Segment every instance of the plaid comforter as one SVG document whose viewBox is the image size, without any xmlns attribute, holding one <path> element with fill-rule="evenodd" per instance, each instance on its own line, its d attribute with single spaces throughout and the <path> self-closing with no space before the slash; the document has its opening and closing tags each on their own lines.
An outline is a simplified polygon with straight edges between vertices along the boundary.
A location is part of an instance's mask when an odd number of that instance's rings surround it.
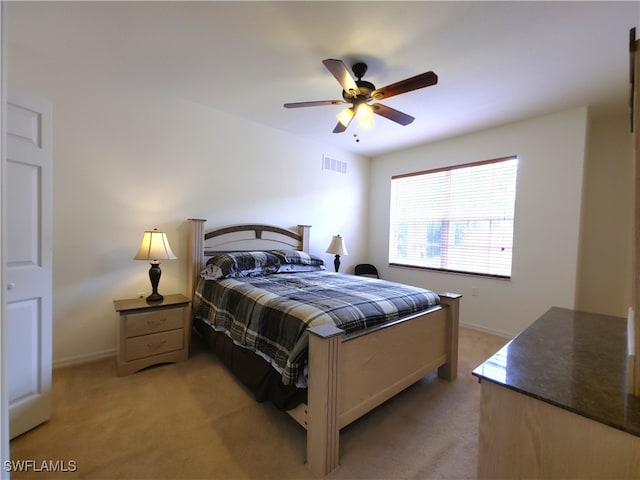
<svg viewBox="0 0 640 480">
<path fill-rule="evenodd" d="M 350 333 L 385 323 L 439 304 L 439 296 L 432 291 L 387 281 L 355 276 L 322 272 L 275 274 L 251 278 L 231 278 L 215 281 L 201 279 L 194 297 L 194 315 L 209 323 L 215 330 L 223 332 L 238 344 L 255 352 L 270 362 L 282 375 L 282 381 L 284 385 L 294 384 L 300 387 L 306 387 L 306 377 L 304 373 L 307 357 L 308 337 L 307 328 L 322 324 L 332 324 Z"/>
</svg>

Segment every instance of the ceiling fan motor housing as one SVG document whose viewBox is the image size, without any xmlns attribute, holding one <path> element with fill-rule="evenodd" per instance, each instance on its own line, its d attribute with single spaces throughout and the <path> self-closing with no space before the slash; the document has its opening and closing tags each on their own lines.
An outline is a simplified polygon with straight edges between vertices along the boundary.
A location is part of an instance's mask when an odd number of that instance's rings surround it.
<svg viewBox="0 0 640 480">
<path fill-rule="evenodd" d="M 354 102 L 358 103 L 363 101 L 367 101 L 371 98 L 371 94 L 375 89 L 375 85 L 370 82 L 362 80 L 358 80 L 355 82 L 359 89 L 359 93 L 357 95 L 353 95 L 351 92 L 347 92 L 343 90 L 342 95 L 344 100 L 348 102 Z"/>
<path fill-rule="evenodd" d="M 360 62 L 353 64 L 352 71 L 357 79 L 355 82 L 360 92 L 356 95 L 352 95 L 354 93 L 343 90 L 342 95 L 345 101 L 354 103 L 354 105 L 365 102 L 371 99 L 371 94 L 375 89 L 375 85 L 370 82 L 361 79 L 368 69 L 367 64 Z"/>
</svg>

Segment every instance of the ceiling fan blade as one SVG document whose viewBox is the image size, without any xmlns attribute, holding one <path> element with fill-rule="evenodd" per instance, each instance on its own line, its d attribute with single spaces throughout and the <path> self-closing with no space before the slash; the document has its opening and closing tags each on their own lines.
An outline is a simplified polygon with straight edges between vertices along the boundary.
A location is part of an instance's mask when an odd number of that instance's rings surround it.
<svg viewBox="0 0 640 480">
<path fill-rule="evenodd" d="M 411 116 L 399 111 L 384 105 L 378 103 L 371 105 L 374 113 L 384 117 L 397 123 L 401 125 L 405 126 L 413 122 L 415 118 Z"/>
<path fill-rule="evenodd" d="M 326 59 L 322 62 L 330 72 L 335 77 L 342 87 L 344 91 L 353 97 L 357 96 L 360 92 L 359 88 L 346 66 L 341 60 L 331 59 Z"/>
<path fill-rule="evenodd" d="M 372 98 L 378 100 L 388 98 L 392 96 L 404 93 L 437 84 L 438 78 L 434 72 L 429 71 L 401 81 L 397 82 L 375 90 L 371 95 Z"/>
<path fill-rule="evenodd" d="M 332 133 L 342 133 L 346 131 L 347 127 L 340 122 L 338 122 L 336 126 L 333 130 Z"/>
<path fill-rule="evenodd" d="M 284 106 L 286 108 L 297 108 L 306 107 L 319 106 L 338 105 L 342 105 L 348 103 L 342 100 L 329 100 L 325 101 L 311 101 L 305 102 L 289 103 L 285 103 Z"/>
</svg>

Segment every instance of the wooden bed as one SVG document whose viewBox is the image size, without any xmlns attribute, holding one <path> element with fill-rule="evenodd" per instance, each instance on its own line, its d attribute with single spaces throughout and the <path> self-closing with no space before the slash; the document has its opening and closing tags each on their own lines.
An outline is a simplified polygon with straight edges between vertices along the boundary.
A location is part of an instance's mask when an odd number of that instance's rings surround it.
<svg viewBox="0 0 640 480">
<path fill-rule="evenodd" d="M 441 378 L 452 380 L 457 376 L 459 294 L 440 294 L 440 307 L 362 332 L 347 336 L 342 329 L 326 325 L 309 328 L 309 361 L 307 403 L 286 412 L 307 430 L 307 462 L 310 469 L 316 476 L 324 476 L 337 467 L 339 459 L 339 433 L 341 429 L 436 369 Z M 203 219 L 190 219 L 188 293 L 193 297 L 200 273 L 206 264 L 207 252 L 262 250 L 278 248 L 292 248 L 308 252 L 310 226 L 299 225 L 297 231 L 266 225 L 240 225 L 213 230 L 205 234 Z"/>
</svg>

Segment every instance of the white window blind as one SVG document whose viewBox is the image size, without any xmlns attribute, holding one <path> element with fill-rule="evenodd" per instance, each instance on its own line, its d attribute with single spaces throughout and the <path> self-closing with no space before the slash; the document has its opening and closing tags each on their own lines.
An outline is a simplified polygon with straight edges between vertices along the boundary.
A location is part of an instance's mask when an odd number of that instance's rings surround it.
<svg viewBox="0 0 640 480">
<path fill-rule="evenodd" d="M 516 193 L 517 157 L 509 157 L 470 164 L 391 177 L 391 188 L 389 262 L 393 264 L 509 278 L 511 274 L 515 201 Z"/>
</svg>

